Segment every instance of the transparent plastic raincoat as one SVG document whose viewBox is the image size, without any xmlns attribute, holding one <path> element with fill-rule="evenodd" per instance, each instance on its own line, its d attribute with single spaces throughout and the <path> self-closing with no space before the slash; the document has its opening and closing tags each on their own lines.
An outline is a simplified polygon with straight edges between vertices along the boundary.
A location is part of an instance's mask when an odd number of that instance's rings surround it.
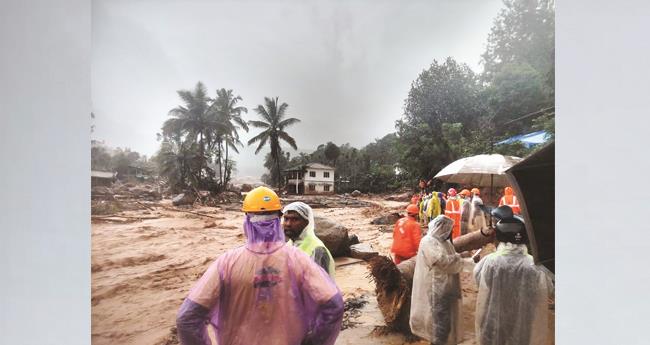
<svg viewBox="0 0 650 345">
<path fill-rule="evenodd" d="M 501 242 L 495 252 L 484 257 L 474 268 L 474 276 L 479 288 L 476 311 L 476 334 L 478 345 L 546 345 L 548 334 L 548 299 L 553 293 L 552 273 L 542 266 L 534 265 L 532 256 L 528 255 L 526 245 Z"/>
<path fill-rule="evenodd" d="M 487 227 L 488 225 L 485 212 L 480 208 L 483 204 L 482 199 L 476 195 L 472 198 L 471 203 L 469 219 L 470 227 L 469 226 L 470 231 L 475 231 L 483 229 Z"/>
<path fill-rule="evenodd" d="M 315 223 L 312 207 L 302 202 L 295 202 L 288 205 L 283 209 L 283 213 L 290 211 L 294 211 L 309 222 L 300 234 L 299 239 L 294 242 L 290 240 L 289 243 L 303 251 L 328 273 L 333 280 L 335 277 L 335 263 L 331 254 L 322 241 L 316 236 L 314 227 Z"/>
<path fill-rule="evenodd" d="M 207 330 L 208 323 L 213 327 L 219 345 L 243 345 L 264 344 L 291 345 L 310 344 L 334 344 L 340 330 L 343 313 L 343 300 L 340 292 L 331 279 L 310 258 L 297 248 L 286 245 L 278 216 L 247 216 L 243 227 L 248 241 L 246 245 L 229 251 L 218 257 L 194 286 L 180 308 L 177 317 L 178 338 L 183 345 L 202 345 L 211 344 Z"/>
<path fill-rule="evenodd" d="M 431 222 L 427 234 L 422 238 L 416 260 L 413 282 L 410 316 L 410 329 L 416 335 L 423 338 L 436 345 L 449 344 L 456 344 L 461 340 L 462 334 L 460 327 L 461 317 L 460 313 L 461 301 L 461 292 L 459 272 L 464 269 L 469 270 L 473 267 L 472 259 L 463 259 L 456 252 L 449 238 L 453 227 L 453 220 L 446 216 L 440 215 Z"/>
</svg>

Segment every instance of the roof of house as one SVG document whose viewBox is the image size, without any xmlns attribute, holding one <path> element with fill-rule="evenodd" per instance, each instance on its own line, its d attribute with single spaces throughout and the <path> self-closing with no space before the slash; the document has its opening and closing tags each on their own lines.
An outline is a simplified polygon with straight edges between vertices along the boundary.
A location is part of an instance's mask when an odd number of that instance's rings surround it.
<svg viewBox="0 0 650 345">
<path fill-rule="evenodd" d="M 114 177 L 114 173 L 112 172 L 107 171 L 91 170 L 91 177 L 104 178 L 111 179 Z"/>
<path fill-rule="evenodd" d="M 330 170 L 335 170 L 335 168 L 323 164 L 317 163 L 306 163 L 308 164 L 294 166 L 284 169 L 284 171 L 301 171 L 306 169 L 307 168 L 317 169 Z"/>
<path fill-rule="evenodd" d="M 319 169 L 334 170 L 334 168 L 323 164 L 317 163 L 308 163 L 306 166 L 310 168 Z"/>
</svg>

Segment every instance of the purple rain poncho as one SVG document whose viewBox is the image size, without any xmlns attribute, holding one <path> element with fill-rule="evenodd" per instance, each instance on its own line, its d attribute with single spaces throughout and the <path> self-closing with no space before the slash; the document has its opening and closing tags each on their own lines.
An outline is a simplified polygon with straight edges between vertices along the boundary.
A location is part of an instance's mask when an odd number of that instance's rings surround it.
<svg viewBox="0 0 650 345">
<path fill-rule="evenodd" d="M 242 345 L 265 344 L 290 345 L 311 344 L 333 345 L 339 333 L 343 314 L 343 300 L 340 292 L 324 271 L 305 254 L 298 249 L 285 244 L 279 218 L 275 216 L 247 216 L 243 227 L 248 241 L 245 246 L 230 250 L 217 258 L 191 290 L 178 312 L 177 325 L 179 339 L 182 345 L 211 345 L 207 330 L 207 323 L 213 327 L 219 345 Z"/>
</svg>

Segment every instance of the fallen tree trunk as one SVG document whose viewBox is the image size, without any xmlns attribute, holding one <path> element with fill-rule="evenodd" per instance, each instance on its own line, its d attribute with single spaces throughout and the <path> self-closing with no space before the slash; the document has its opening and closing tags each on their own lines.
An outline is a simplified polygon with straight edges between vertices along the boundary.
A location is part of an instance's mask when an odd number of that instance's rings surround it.
<svg viewBox="0 0 650 345">
<path fill-rule="evenodd" d="M 485 245 L 494 241 L 496 233 L 493 229 L 488 228 L 481 231 L 475 231 L 458 237 L 452 241 L 457 253 L 461 253 L 466 251 L 473 250 L 481 248 Z"/>
</svg>

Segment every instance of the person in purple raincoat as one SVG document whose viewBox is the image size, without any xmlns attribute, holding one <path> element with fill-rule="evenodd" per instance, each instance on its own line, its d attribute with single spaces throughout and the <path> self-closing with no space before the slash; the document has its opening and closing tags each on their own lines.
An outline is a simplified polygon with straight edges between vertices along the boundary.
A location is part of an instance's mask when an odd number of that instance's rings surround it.
<svg viewBox="0 0 650 345">
<path fill-rule="evenodd" d="M 230 250 L 219 256 L 194 286 L 180 308 L 176 319 L 179 341 L 184 345 L 212 345 L 207 329 L 208 325 L 212 327 L 219 345 L 252 345 L 256 344 L 289 345 L 333 345 L 340 331 L 344 306 L 341 292 L 327 274 L 308 256 L 297 248 L 286 244 L 280 222 L 281 206 L 278 196 L 268 188 L 258 187 L 246 195 L 242 209 L 246 214 L 244 229 L 247 241 L 244 246 Z"/>
</svg>

